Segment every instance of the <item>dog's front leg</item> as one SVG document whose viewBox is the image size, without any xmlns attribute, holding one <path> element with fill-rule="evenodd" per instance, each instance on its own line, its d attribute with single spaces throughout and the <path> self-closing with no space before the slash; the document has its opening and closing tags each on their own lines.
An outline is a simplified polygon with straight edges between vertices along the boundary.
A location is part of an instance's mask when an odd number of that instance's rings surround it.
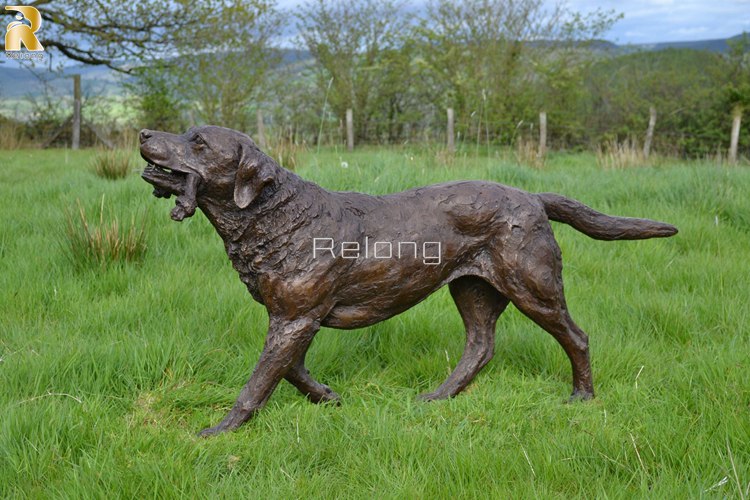
<svg viewBox="0 0 750 500">
<path fill-rule="evenodd" d="M 242 390 L 233 408 L 218 425 L 203 430 L 199 435 L 204 437 L 230 430 L 236 429 L 253 416 L 257 411 L 263 407 L 280 381 L 305 352 L 320 326 L 320 322 L 307 318 L 292 320 L 285 320 L 272 317 L 262 354 L 250 378 Z"/>
</svg>

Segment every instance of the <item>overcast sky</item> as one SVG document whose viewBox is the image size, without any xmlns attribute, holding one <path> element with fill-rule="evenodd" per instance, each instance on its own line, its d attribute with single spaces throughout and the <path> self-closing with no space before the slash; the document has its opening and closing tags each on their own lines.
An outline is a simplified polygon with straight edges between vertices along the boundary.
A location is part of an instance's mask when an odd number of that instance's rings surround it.
<svg viewBox="0 0 750 500">
<path fill-rule="evenodd" d="M 731 37 L 745 31 L 750 32 L 750 0 L 568 0 L 568 4 L 574 11 L 587 12 L 599 8 L 625 14 L 622 18 L 604 38 L 619 44 L 634 44 L 669 41 L 690 41 Z M 280 8 L 290 8 L 306 2 L 303 0 L 277 0 Z M 426 0 L 407 0 L 408 5 L 424 5 Z M 551 5 L 554 0 L 547 0 Z"/>
<path fill-rule="evenodd" d="M 624 18 L 618 22 L 608 34 L 607 39 L 619 43 L 643 43 L 667 41 L 685 41 L 724 38 L 736 35 L 744 31 L 750 31 L 750 0 L 600 0 L 570 0 L 569 5 L 575 10 L 584 12 L 599 7 L 607 10 L 613 9 L 624 14 Z"/>
</svg>

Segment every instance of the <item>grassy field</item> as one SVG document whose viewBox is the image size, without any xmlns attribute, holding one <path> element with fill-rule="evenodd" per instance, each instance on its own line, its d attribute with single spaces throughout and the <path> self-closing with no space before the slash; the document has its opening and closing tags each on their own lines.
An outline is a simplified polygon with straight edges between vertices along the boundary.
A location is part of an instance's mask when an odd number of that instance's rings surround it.
<svg viewBox="0 0 750 500">
<path fill-rule="evenodd" d="M 199 430 L 218 421 L 230 407 L 260 353 L 267 321 L 264 308 L 253 301 L 231 268 L 219 238 L 201 214 L 178 225 L 168 218 L 172 202 L 155 199 L 136 173 L 119 182 L 97 178 L 87 167 L 92 151 L 0 151 L 0 497 L 27 498 L 381 497 L 620 498 L 750 497 L 750 332 L 748 312 L 750 273 L 750 170 L 702 164 L 668 164 L 658 167 L 602 172 L 591 155 L 553 156 L 544 172 L 528 169 L 498 157 L 466 157 L 446 167 L 430 151 L 370 149 L 348 154 L 330 150 L 302 155 L 300 174 L 331 189 L 385 193 L 448 179 L 490 179 L 533 191 L 557 191 L 613 214 L 658 218 L 678 225 L 681 233 L 672 239 L 600 243 L 561 225 L 554 226 L 564 256 L 567 299 L 573 316 L 590 337 L 597 399 L 589 403 L 563 404 L 572 385 L 569 362 L 553 339 L 511 307 L 498 322 L 496 356 L 468 390 L 453 400 L 427 404 L 415 402 L 416 395 L 439 386 L 461 355 L 464 331 L 446 289 L 406 313 L 374 327 L 355 331 L 322 330 L 311 349 L 307 365 L 317 378 L 342 394 L 341 407 L 311 405 L 288 384 L 282 383 L 263 412 L 237 432 L 206 440 L 194 437 Z M 104 198 L 106 218 L 144 218 L 148 248 L 142 261 L 105 268 L 75 268 L 68 259 L 64 228 L 66 211 L 76 210 L 76 200 L 94 214 Z"/>
</svg>

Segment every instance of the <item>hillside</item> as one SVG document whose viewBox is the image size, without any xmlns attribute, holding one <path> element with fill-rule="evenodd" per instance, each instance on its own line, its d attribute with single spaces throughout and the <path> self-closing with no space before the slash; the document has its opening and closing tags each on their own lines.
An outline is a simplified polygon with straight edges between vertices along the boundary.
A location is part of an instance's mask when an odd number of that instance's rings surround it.
<svg viewBox="0 0 750 500">
<path fill-rule="evenodd" d="M 688 49 L 724 53 L 729 52 L 729 43 L 740 39 L 743 35 L 740 34 L 730 38 L 720 39 L 715 39 L 696 41 L 684 41 L 668 42 L 649 44 L 643 44 L 624 46 L 617 46 L 620 48 L 626 48 L 631 47 L 638 50 L 653 51 L 657 51 L 669 49 Z"/>
</svg>

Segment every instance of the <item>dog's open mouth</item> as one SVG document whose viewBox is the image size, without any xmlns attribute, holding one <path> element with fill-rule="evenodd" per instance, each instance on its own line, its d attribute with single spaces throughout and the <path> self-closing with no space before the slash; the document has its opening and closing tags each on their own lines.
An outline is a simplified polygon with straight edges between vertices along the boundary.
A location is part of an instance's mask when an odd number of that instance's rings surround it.
<svg viewBox="0 0 750 500">
<path fill-rule="evenodd" d="M 200 176 L 194 172 L 175 169 L 158 164 L 144 157 L 148 163 L 142 174 L 142 178 L 154 186 L 153 195 L 159 198 L 169 198 L 173 195 L 177 196 L 176 205 L 171 212 L 171 219 L 181 221 L 193 215 L 197 206 L 196 198 L 198 186 L 200 182 Z"/>
<path fill-rule="evenodd" d="M 147 159 L 148 163 L 141 176 L 148 182 L 154 186 L 153 195 L 160 198 L 168 198 L 174 195 L 179 195 L 183 190 L 187 174 L 152 162 Z"/>
</svg>

